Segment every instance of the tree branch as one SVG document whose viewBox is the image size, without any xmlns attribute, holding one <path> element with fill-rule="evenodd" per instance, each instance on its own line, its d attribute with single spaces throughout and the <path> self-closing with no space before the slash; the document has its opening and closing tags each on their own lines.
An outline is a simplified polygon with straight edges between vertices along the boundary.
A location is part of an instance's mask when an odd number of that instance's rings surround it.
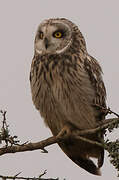
<svg viewBox="0 0 119 180">
<path fill-rule="evenodd" d="M 0 148 L 0 155 L 3 155 L 8 153 L 12 153 L 21 152 L 37 150 L 39 149 L 44 150 L 44 148 L 48 146 L 53 144 L 62 142 L 66 141 L 67 138 L 69 138 L 69 136 L 62 134 L 65 132 L 60 132 L 59 135 L 50 137 L 51 138 L 48 138 L 39 142 L 33 143 L 29 142 L 31 143 L 25 143 L 21 145 L 17 144 L 19 145 L 14 145 Z M 86 130 L 76 131 L 71 134 L 71 138 L 78 139 L 79 139 L 86 142 L 91 144 L 95 144 L 99 146 L 104 147 L 104 145 L 96 141 L 93 141 L 86 138 L 82 137 L 83 135 L 87 135 L 95 133 L 103 129 L 105 129 L 109 126 L 115 123 L 119 122 L 119 118 L 112 118 L 114 119 L 109 119 L 103 120 L 97 128 L 93 129 Z M 47 152 L 46 149 L 45 151 Z"/>
<path fill-rule="evenodd" d="M 119 118 L 109 118 L 111 119 L 106 119 L 99 122 L 99 126 L 93 129 L 83 130 L 82 129 L 79 133 L 78 131 L 78 135 L 86 135 L 93 134 L 104 129 L 106 129 L 111 125 L 117 123 L 119 123 Z"/>
<path fill-rule="evenodd" d="M 22 145 L 17 145 L 9 146 L 1 148 L 0 149 L 0 155 L 2 155 L 8 153 L 14 153 L 18 152 L 31 151 L 41 149 L 43 150 L 44 148 L 45 147 L 58 142 L 61 140 L 57 139 L 57 137 L 53 136 L 45 140 L 39 142 L 33 143 L 29 143 Z"/>
<path fill-rule="evenodd" d="M 4 176 L 0 175 L 0 178 L 4 179 L 2 180 L 12 179 L 13 180 L 18 179 L 22 180 L 20 179 L 27 180 L 58 180 L 58 178 L 54 179 L 53 178 L 49 178 L 45 179 L 47 178 L 43 178 L 37 177 L 38 178 L 34 177 L 22 177 L 18 176 L 20 177 L 8 176 Z"/>
<path fill-rule="evenodd" d="M 44 172 L 37 177 L 28 177 L 18 176 L 22 173 L 20 172 L 13 176 L 6 176 L 0 175 L 0 178 L 2 178 L 2 180 L 12 179 L 13 180 L 19 179 L 22 180 L 20 179 L 27 180 L 59 180 L 59 178 L 57 178 L 53 179 L 55 178 L 49 178 L 45 179 L 47 178 L 42 178 L 42 176 L 44 176 L 47 172 L 47 170 L 44 171 Z"/>
</svg>

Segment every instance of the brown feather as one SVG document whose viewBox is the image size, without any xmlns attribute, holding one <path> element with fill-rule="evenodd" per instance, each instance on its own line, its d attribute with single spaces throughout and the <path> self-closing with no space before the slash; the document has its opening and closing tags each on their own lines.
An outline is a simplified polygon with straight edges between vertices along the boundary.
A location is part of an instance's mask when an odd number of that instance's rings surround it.
<svg viewBox="0 0 119 180">
<path fill-rule="evenodd" d="M 51 130 L 54 136 L 56 135 L 66 126 L 73 130 L 89 129 L 97 127 L 99 124 L 99 120 L 105 117 L 102 114 L 101 110 L 96 108 L 93 104 L 98 104 L 104 107 L 106 106 L 105 101 L 106 92 L 105 89 L 101 74 L 102 73 L 101 68 L 97 61 L 87 53 L 85 41 L 80 31 L 70 21 L 63 19 L 59 20 L 65 22 L 72 28 L 73 39 L 72 43 L 69 49 L 64 52 L 60 54 L 48 54 L 40 55 L 35 52 L 31 67 L 30 80 L 31 84 L 32 98 L 36 108 L 39 110 L 41 115 L 44 119 L 46 124 Z M 89 158 L 89 157 L 93 157 L 98 158 L 99 166 L 103 165 L 104 150 L 96 145 L 93 145 L 74 139 L 70 136 L 69 140 L 67 142 L 59 144 L 62 149 L 67 155 L 71 159 L 78 165 L 91 173 L 99 175 L 99 170 Z M 88 136 L 87 138 L 100 142 L 103 137 L 103 132 Z M 88 168 L 87 163 L 89 166 Z"/>
</svg>

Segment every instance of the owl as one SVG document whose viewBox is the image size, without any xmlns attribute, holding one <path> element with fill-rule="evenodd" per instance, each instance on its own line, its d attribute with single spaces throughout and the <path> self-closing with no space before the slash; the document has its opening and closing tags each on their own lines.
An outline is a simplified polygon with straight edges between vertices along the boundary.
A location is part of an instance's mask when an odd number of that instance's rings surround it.
<svg viewBox="0 0 119 180">
<path fill-rule="evenodd" d="M 69 137 L 63 142 L 59 143 L 59 145 L 66 155 L 75 163 L 80 167 L 91 173 L 95 175 L 101 175 L 100 168 L 103 164 L 104 154 L 104 150 L 103 148 L 75 138 L 72 135 L 72 133 L 80 132 L 82 130 L 86 130 L 96 128 L 99 124 L 102 119 L 105 119 L 105 115 L 100 108 L 95 105 L 106 107 L 106 92 L 104 84 L 102 78 L 102 70 L 99 64 L 95 58 L 88 54 L 86 47 L 86 43 L 84 38 L 78 27 L 74 23 L 67 19 L 63 18 L 57 18 L 55 19 L 51 19 L 45 20 L 40 24 L 36 33 L 35 41 L 34 46 L 34 55 L 31 66 L 30 79 L 32 98 L 34 104 L 36 108 L 40 113 L 43 118 L 45 123 L 50 129 L 53 135 L 57 136 L 63 129 Z M 99 142 L 103 142 L 102 141 L 104 137 L 104 131 L 99 132 L 94 134 L 88 135 L 84 135 L 85 138 Z M 95 157 L 97 160 L 97 165 L 90 159 Z"/>
</svg>

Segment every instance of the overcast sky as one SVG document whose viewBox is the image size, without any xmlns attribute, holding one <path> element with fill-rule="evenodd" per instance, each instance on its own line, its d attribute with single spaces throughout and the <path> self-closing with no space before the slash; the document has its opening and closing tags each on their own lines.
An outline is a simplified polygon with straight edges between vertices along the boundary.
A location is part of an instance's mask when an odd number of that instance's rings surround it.
<svg viewBox="0 0 119 180">
<path fill-rule="evenodd" d="M 64 17 L 69 19 L 78 25 L 86 40 L 87 44 L 88 52 L 97 59 L 103 68 L 105 85 L 107 90 L 107 99 L 108 104 L 114 111 L 119 112 L 119 81 L 118 83 L 119 77 L 119 0 L 63 0 L 58 1 L 54 0 L 0 0 L 0 109 L 7 109 L 7 117 L 11 132 L 12 135 L 17 135 L 22 142 L 28 141 L 38 141 L 51 136 L 50 130 L 46 128 L 39 114 L 32 103 L 30 89 L 29 79 L 30 65 L 32 60 L 34 39 L 36 30 L 41 21 L 47 18 L 56 17 Z M 116 172 L 112 165 L 110 165 L 109 158 L 105 157 L 105 162 L 102 171 L 102 176 L 100 177 L 93 176 L 77 166 L 63 153 L 57 145 L 53 145 L 47 148 L 49 152 L 48 154 L 44 154 L 39 151 L 21 153 L 5 155 L 0 157 L 0 174 L 5 175 L 14 175 L 22 171 L 22 176 L 37 176 L 47 168 L 47 175 L 43 177 L 60 177 L 61 180 L 65 178 L 68 180 L 76 180 L 80 179 L 89 180 L 94 180 L 98 179 L 102 180 L 109 179 L 116 179 Z M 115 132 L 111 138 L 118 138 L 119 131 Z"/>
</svg>

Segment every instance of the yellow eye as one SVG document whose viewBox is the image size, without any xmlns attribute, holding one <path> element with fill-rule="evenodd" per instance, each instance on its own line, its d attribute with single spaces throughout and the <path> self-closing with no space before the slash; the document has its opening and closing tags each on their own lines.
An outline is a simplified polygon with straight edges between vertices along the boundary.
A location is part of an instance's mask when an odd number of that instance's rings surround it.
<svg viewBox="0 0 119 180">
<path fill-rule="evenodd" d="M 42 39 L 43 39 L 43 35 L 44 37 L 43 32 L 39 32 L 39 38 Z"/>
<path fill-rule="evenodd" d="M 54 35 L 55 38 L 60 38 L 64 35 L 60 32 L 55 32 Z"/>
</svg>

